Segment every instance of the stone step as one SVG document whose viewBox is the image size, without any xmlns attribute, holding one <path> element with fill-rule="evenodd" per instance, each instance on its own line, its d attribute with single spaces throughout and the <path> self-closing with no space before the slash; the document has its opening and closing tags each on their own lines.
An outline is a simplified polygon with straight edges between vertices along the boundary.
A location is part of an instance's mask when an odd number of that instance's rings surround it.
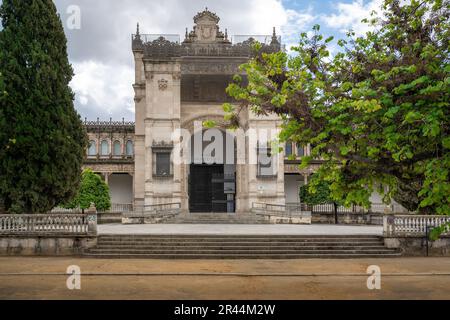
<svg viewBox="0 0 450 320">
<path fill-rule="evenodd" d="M 104 258 L 110 257 L 119 258 L 182 259 L 287 259 L 349 257 L 387 257 L 400 255 L 397 251 L 385 248 L 383 239 L 377 236 L 365 235 L 348 235 L 342 236 L 326 235 L 307 236 L 303 235 L 170 235 L 101 235 L 95 248 L 90 249 L 85 252 L 86 256 Z"/>
<path fill-rule="evenodd" d="M 96 243 L 101 244 L 109 244 L 113 245 L 128 244 L 138 245 L 153 244 L 172 244 L 177 243 L 185 245 L 190 245 L 199 244 L 203 245 L 212 244 L 232 244 L 243 243 L 267 245 L 273 244 L 294 245 L 324 244 L 339 244 L 344 245 L 367 244 L 384 244 L 382 240 L 343 240 L 331 240 L 326 239 L 320 240 L 315 239 L 307 240 L 294 239 L 290 240 L 286 239 L 228 239 L 219 240 L 207 239 L 202 240 L 188 239 L 162 239 L 164 240 L 158 239 L 136 240 L 131 239 L 127 240 L 107 240 L 101 239 Z"/>
<path fill-rule="evenodd" d="M 245 221 L 175 221 L 171 222 L 169 221 L 165 221 L 167 222 L 162 222 L 159 224 L 172 225 L 203 225 L 268 225 L 271 223 L 267 222 L 263 222 Z"/>
<path fill-rule="evenodd" d="M 134 250 L 166 250 L 170 251 L 175 250 L 190 250 L 194 251 L 213 250 L 245 250 L 249 251 L 266 250 L 281 250 L 293 250 L 297 251 L 304 250 L 308 251 L 309 250 L 382 250 L 387 249 L 383 246 L 380 245 L 376 246 L 300 246 L 296 247 L 290 246 L 277 246 L 273 247 L 261 246 L 190 246 L 186 247 L 180 246 L 141 246 L 137 247 L 131 246 L 97 246 L 95 250 L 127 250 L 125 251 Z"/>
<path fill-rule="evenodd" d="M 264 217 L 252 215 L 240 215 L 220 214 L 204 213 L 206 214 L 199 213 L 201 214 L 195 214 L 183 215 L 170 218 L 163 222 L 165 224 L 268 224 L 271 223 L 264 218 Z"/>
<path fill-rule="evenodd" d="M 270 224 L 270 222 L 268 221 L 245 220 L 177 220 L 169 221 L 171 220 L 167 220 L 162 224 L 251 224 Z"/>
<path fill-rule="evenodd" d="M 182 238 L 178 239 L 172 238 L 163 239 L 159 238 L 137 239 L 122 239 L 118 240 L 108 239 L 104 239 L 100 238 L 97 243 L 110 243 L 114 244 L 129 243 L 137 244 L 144 243 L 186 243 L 190 244 L 197 243 L 232 243 L 241 242 L 264 243 L 287 243 L 291 244 L 300 243 L 347 243 L 351 244 L 360 243 L 372 243 L 376 242 L 378 243 L 383 242 L 383 240 L 375 239 L 321 239 L 320 238 L 314 239 L 267 239 L 255 238 L 251 239 L 239 238 L 227 238 L 219 239 L 221 238 L 213 239 L 208 238 L 200 239 L 196 239 Z"/>
<path fill-rule="evenodd" d="M 195 246 L 201 246 L 205 247 L 216 246 L 263 246 L 269 247 L 291 246 L 295 247 L 316 246 L 358 246 L 384 246 L 384 242 L 356 242 L 352 243 L 346 242 L 247 242 L 243 241 L 229 242 L 177 242 L 173 241 L 165 242 L 161 242 L 98 242 L 97 246 L 119 247 L 126 246 L 138 247 L 147 246 L 180 246 L 184 247 Z"/>
<path fill-rule="evenodd" d="M 166 240 L 171 239 L 175 240 L 184 239 L 214 240 L 235 239 L 245 239 L 243 240 L 253 239 L 272 240 L 272 239 L 295 240 L 299 239 L 302 240 L 318 240 L 322 239 L 329 240 L 339 240 L 343 239 L 348 240 L 382 240 L 382 236 L 370 235 L 291 235 L 281 234 L 255 235 L 235 234 L 237 235 L 229 234 L 213 234 L 215 235 L 207 234 L 203 235 L 197 234 L 138 234 L 129 235 L 107 234 L 101 234 L 98 239 L 107 239 L 118 240 L 131 239 L 136 240 L 157 239 Z"/>
<path fill-rule="evenodd" d="M 130 254 L 170 254 L 168 253 L 177 254 L 358 254 L 376 254 L 395 253 L 395 251 L 384 248 L 385 249 L 356 249 L 352 248 L 344 249 L 333 249 L 329 250 L 321 249 L 300 249 L 295 250 L 291 249 L 278 249 L 274 250 L 268 249 L 259 249 L 251 250 L 253 249 L 243 250 L 233 249 L 225 251 L 221 249 L 212 250 L 206 249 L 172 249 L 174 250 L 166 249 L 160 249 L 162 250 L 154 249 L 150 250 L 144 249 L 130 249 L 124 250 L 119 248 L 117 249 L 104 249 L 99 248 L 86 251 L 92 253 L 115 254 L 119 254 L 123 253 Z"/>
<path fill-rule="evenodd" d="M 338 246 L 347 247 L 351 246 L 354 247 L 363 247 L 384 246 L 383 242 L 340 243 L 328 242 L 329 243 L 319 242 L 289 243 L 277 242 L 268 243 L 256 242 L 229 242 L 225 243 L 211 242 L 200 243 L 202 242 L 176 243 L 171 242 L 165 243 L 160 242 L 156 243 L 130 243 L 102 242 L 97 245 L 99 247 L 152 247 L 156 246 L 165 247 L 170 247 L 174 246 L 181 247 L 190 247 L 194 246 L 211 247 L 219 246 L 222 247 L 236 246 L 257 247 L 281 247 L 285 246 L 300 247 L 314 246 L 315 247 L 340 247 Z"/>
<path fill-rule="evenodd" d="M 179 254 L 128 254 L 124 253 L 118 254 L 112 254 L 98 253 L 94 254 L 90 253 L 85 253 L 85 257 L 107 259 L 196 259 L 215 259 L 219 260 L 244 259 L 320 259 L 348 259 L 371 258 L 386 258 L 401 257 L 400 253 L 397 252 L 393 253 L 376 254 L 368 253 L 361 253 L 351 254 L 347 253 L 343 254 L 335 254 L 337 253 L 329 254 L 254 254 L 250 253 L 242 254 Z"/>
</svg>

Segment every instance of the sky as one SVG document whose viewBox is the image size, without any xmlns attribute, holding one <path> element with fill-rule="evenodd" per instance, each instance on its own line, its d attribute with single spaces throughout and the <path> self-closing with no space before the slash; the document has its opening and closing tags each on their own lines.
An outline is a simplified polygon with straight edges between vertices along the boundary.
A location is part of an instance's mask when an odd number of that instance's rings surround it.
<svg viewBox="0 0 450 320">
<path fill-rule="evenodd" d="M 108 120 L 112 118 L 116 120 L 134 120 L 134 94 L 132 86 L 134 79 L 133 55 L 131 49 L 131 34 L 136 32 L 136 25 L 139 21 L 141 33 L 158 34 L 179 34 L 183 40 L 186 27 L 192 29 L 194 16 L 206 7 L 217 14 L 221 19 L 219 25 L 223 31 L 227 27 L 229 35 L 271 34 L 274 26 L 282 37 L 282 41 L 288 49 L 298 41 L 301 32 L 310 32 L 314 24 L 320 24 L 322 32 L 327 36 L 333 36 L 337 39 L 344 38 L 347 31 L 351 29 L 360 34 L 368 29 L 361 20 L 369 15 L 370 11 L 379 9 L 382 0 L 221 0 L 54 0 L 63 23 L 68 41 L 68 52 L 70 61 L 74 69 L 75 75 L 70 85 L 75 93 L 75 105 L 82 118 Z"/>
</svg>

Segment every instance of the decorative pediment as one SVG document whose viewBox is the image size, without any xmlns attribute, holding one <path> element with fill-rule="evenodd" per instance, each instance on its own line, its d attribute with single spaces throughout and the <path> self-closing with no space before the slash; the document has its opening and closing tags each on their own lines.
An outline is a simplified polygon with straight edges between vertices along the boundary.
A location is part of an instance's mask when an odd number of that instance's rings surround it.
<svg viewBox="0 0 450 320">
<path fill-rule="evenodd" d="M 228 38 L 227 32 L 224 33 L 220 31 L 218 24 L 220 19 L 216 14 L 210 11 L 206 8 L 203 12 L 199 12 L 194 18 L 195 26 L 191 32 L 186 31 L 185 39 L 184 44 L 194 43 L 229 43 Z"/>
<path fill-rule="evenodd" d="M 206 8 L 203 12 L 199 12 L 194 18 L 194 22 L 197 24 L 198 24 L 205 21 L 211 21 L 217 24 L 219 23 L 220 19 L 216 14 L 208 10 L 207 6 Z"/>
</svg>

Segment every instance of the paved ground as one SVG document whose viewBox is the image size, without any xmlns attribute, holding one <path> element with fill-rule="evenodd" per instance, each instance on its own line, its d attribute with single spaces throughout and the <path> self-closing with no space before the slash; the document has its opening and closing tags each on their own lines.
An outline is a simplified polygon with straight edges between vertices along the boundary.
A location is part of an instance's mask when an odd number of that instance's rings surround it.
<svg viewBox="0 0 450 320">
<path fill-rule="evenodd" d="M 241 299 L 266 299 L 289 300 L 314 299 L 450 299 L 450 258 L 413 258 L 346 260 L 256 260 L 219 261 L 191 260 L 180 261 L 164 260 L 104 260 L 69 258 L 36 258 L 0 257 L 0 299 L 168 299 L 185 300 L 208 299 L 230 300 Z M 78 265 L 81 269 L 81 291 L 69 291 L 66 286 L 67 277 L 66 270 L 69 265 Z M 371 265 L 377 265 L 382 269 L 381 290 L 372 291 L 367 289 L 367 268 Z"/>
<path fill-rule="evenodd" d="M 220 235 L 224 234 L 235 235 L 328 235 L 382 235 L 383 231 L 383 227 L 375 226 L 323 225 L 191 225 L 187 224 L 177 225 L 164 224 L 146 225 L 133 225 L 107 224 L 98 226 L 98 230 L 99 234 L 178 234 L 176 235 L 184 234 L 189 235 L 193 234 L 210 235 Z"/>
</svg>

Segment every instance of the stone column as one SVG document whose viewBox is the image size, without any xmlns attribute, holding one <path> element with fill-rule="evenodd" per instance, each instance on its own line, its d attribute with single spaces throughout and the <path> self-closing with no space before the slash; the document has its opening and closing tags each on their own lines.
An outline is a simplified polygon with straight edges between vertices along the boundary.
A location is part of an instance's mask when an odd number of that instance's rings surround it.
<svg viewBox="0 0 450 320">
<path fill-rule="evenodd" d="M 87 210 L 88 229 L 88 233 L 94 235 L 98 234 L 97 233 L 97 210 L 94 203 L 91 203 L 90 207 Z"/>
<path fill-rule="evenodd" d="M 112 173 L 108 172 L 104 174 L 105 178 L 105 182 L 109 187 L 109 177 L 111 174 Z"/>
</svg>

